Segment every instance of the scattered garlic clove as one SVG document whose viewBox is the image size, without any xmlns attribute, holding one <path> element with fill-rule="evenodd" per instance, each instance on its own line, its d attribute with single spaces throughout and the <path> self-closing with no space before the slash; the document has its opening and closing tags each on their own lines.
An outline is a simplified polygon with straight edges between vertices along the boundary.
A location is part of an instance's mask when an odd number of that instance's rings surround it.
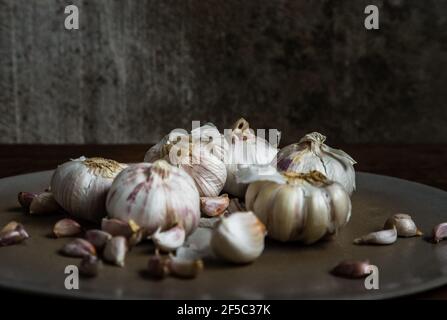
<svg viewBox="0 0 447 320">
<path fill-rule="evenodd" d="M 112 218 L 114 219 L 103 218 L 101 224 L 101 229 L 106 232 L 113 236 L 122 236 L 126 238 L 127 238 L 131 237 L 134 232 L 134 231 L 131 225 L 127 222 L 117 219 Z"/>
<path fill-rule="evenodd" d="M 0 231 L 0 235 L 8 232 L 13 231 L 19 226 L 19 223 L 15 221 L 11 221 L 3 227 Z"/>
<path fill-rule="evenodd" d="M 32 201 L 37 195 L 36 193 L 26 192 L 19 192 L 18 195 L 18 201 L 19 203 L 26 213 L 29 213 L 29 209 Z"/>
<path fill-rule="evenodd" d="M 26 231 L 22 224 L 13 222 L 10 222 L 3 228 L 1 233 L 0 234 L 0 247 L 3 246 L 8 246 L 20 243 L 29 238 L 29 234 Z"/>
<path fill-rule="evenodd" d="M 168 262 L 169 273 L 176 277 L 188 279 L 194 278 L 204 269 L 203 262 L 201 259 L 194 260 L 184 259 L 176 257 L 171 257 Z"/>
<path fill-rule="evenodd" d="M 169 262 L 170 258 L 169 257 L 165 257 L 157 254 L 150 257 L 148 263 L 147 272 L 151 277 L 158 278 L 158 279 L 165 278 L 168 274 L 169 276 Z"/>
<path fill-rule="evenodd" d="M 415 223 L 410 215 L 400 213 L 392 216 L 388 218 L 384 225 L 384 229 L 391 229 L 395 227 L 397 231 L 397 235 L 401 237 L 405 237 L 422 236 L 422 232 L 418 229 Z"/>
<path fill-rule="evenodd" d="M 103 266 L 101 261 L 97 256 L 91 255 L 86 255 L 88 256 L 84 256 L 80 264 L 79 269 L 80 274 L 86 277 L 96 277 L 99 273 Z"/>
<path fill-rule="evenodd" d="M 173 251 L 182 246 L 185 241 L 186 234 L 184 228 L 178 225 L 168 230 L 163 231 L 159 228 L 151 237 L 153 241 L 157 248 L 165 252 Z"/>
<path fill-rule="evenodd" d="M 207 216 L 209 217 L 213 217 L 218 216 L 224 213 L 228 206 L 229 206 L 230 200 L 227 194 L 226 194 L 216 197 L 202 197 L 200 198 L 200 202 L 201 212 Z"/>
<path fill-rule="evenodd" d="M 36 195 L 31 202 L 29 209 L 29 213 L 32 214 L 45 214 L 58 212 L 62 209 L 56 201 L 52 193 L 50 192 L 43 192 Z"/>
<path fill-rule="evenodd" d="M 82 232 L 82 228 L 79 223 L 71 219 L 64 219 L 60 220 L 55 224 L 53 228 L 53 232 L 54 236 L 58 238 L 63 237 L 70 237 L 78 235 Z"/>
<path fill-rule="evenodd" d="M 221 222 L 213 231 L 211 242 L 211 247 L 214 253 L 219 257 L 227 261 L 235 263 L 248 263 L 253 261 L 260 256 L 264 249 L 264 240 L 266 233 L 265 225 L 251 212 L 238 212 L 226 217 L 222 218 Z"/>
<path fill-rule="evenodd" d="M 86 240 L 90 242 L 96 249 L 97 250 L 102 250 L 105 246 L 108 241 L 112 238 L 112 237 L 113 236 L 106 232 L 101 230 L 94 229 L 92 230 L 88 230 L 85 235 Z"/>
<path fill-rule="evenodd" d="M 364 261 L 356 261 L 346 260 L 341 262 L 335 267 L 331 271 L 332 274 L 336 276 L 348 278 L 361 278 L 365 277 L 370 274 L 371 270 L 370 269 L 370 264 L 368 260 Z"/>
<path fill-rule="evenodd" d="M 64 246 L 61 250 L 61 254 L 71 257 L 84 257 L 90 255 L 96 255 L 96 250 L 94 246 L 89 242 L 86 240 L 79 238 L 77 238 L 72 241 L 64 245 Z"/>
<path fill-rule="evenodd" d="M 140 228 L 140 229 L 133 233 L 128 239 L 128 244 L 129 248 L 131 248 L 137 245 L 141 242 L 146 238 L 146 231 L 142 228 Z"/>
<path fill-rule="evenodd" d="M 433 234 L 433 242 L 435 243 L 439 243 L 439 242 L 447 237 L 447 222 L 445 222 L 435 226 L 433 229 L 432 236 Z"/>
<path fill-rule="evenodd" d="M 117 236 L 109 240 L 106 245 L 104 249 L 103 255 L 104 259 L 108 262 L 116 265 L 122 268 L 125 264 L 125 257 L 128 249 L 127 246 L 127 241 L 125 237 L 121 236 Z"/>
<path fill-rule="evenodd" d="M 378 231 L 379 232 L 373 232 L 363 236 L 354 240 L 354 244 L 369 244 L 386 245 L 393 244 L 397 239 L 397 232 L 395 226 L 391 229 Z"/>
</svg>

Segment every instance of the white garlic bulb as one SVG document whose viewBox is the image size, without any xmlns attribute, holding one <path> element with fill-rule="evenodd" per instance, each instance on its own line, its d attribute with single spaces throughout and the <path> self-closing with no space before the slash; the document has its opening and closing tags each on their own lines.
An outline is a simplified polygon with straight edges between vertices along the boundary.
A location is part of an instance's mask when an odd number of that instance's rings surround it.
<svg viewBox="0 0 447 320">
<path fill-rule="evenodd" d="M 306 173 L 315 170 L 319 171 L 324 174 L 327 178 L 341 184 L 350 195 L 355 189 L 355 173 L 353 165 L 356 163 L 348 154 L 341 150 L 334 149 L 324 144 L 326 137 L 320 133 L 314 132 L 304 136 L 298 143 L 287 146 L 281 149 L 277 157 L 277 169 L 284 172 L 289 171 L 299 173 Z"/>
<path fill-rule="evenodd" d="M 179 167 L 186 171 L 194 180 L 201 196 L 207 197 L 218 196 L 225 183 L 227 175 L 226 168 L 224 163 L 226 143 L 216 128 L 212 124 L 208 124 L 199 128 L 193 130 L 189 136 L 185 131 L 174 130 L 157 144 L 148 150 L 144 159 L 145 162 L 152 162 L 161 159 L 168 161 L 171 164 Z"/>
<path fill-rule="evenodd" d="M 254 182 L 249 185 L 246 195 L 246 202 L 247 210 L 253 211 L 266 226 L 269 237 L 281 241 L 300 241 L 310 245 L 327 235 L 333 235 L 348 222 L 351 214 L 351 204 L 349 196 L 345 190 L 340 184 L 331 181 L 318 171 L 312 171 L 308 173 L 301 174 L 291 173 L 282 173 L 283 183 L 276 178 L 265 182 L 271 178 L 264 176 L 254 177 Z"/>
<path fill-rule="evenodd" d="M 128 222 L 132 220 L 150 234 L 154 233 L 159 228 L 166 230 L 177 224 L 185 229 L 186 234 L 190 234 L 198 225 L 200 217 L 200 205 L 199 194 L 192 178 L 184 171 L 171 165 L 162 159 L 152 163 L 141 163 L 131 165 L 120 173 L 113 182 L 107 197 L 106 207 L 109 217 Z"/>
<path fill-rule="evenodd" d="M 275 159 L 278 149 L 263 138 L 255 135 L 252 129 L 250 129 L 249 124 L 245 119 L 241 118 L 235 123 L 230 131 L 225 133 L 225 138 L 227 139 L 228 145 L 227 157 L 225 162 L 227 170 L 227 179 L 223 190 L 228 193 L 237 197 L 242 198 L 244 197 L 248 184 L 238 183 L 236 176 L 240 166 L 265 165 L 269 164 Z M 275 138 L 276 140 L 276 144 L 279 143 L 280 133 L 278 131 Z"/>
<path fill-rule="evenodd" d="M 266 234 L 264 224 L 251 212 L 236 212 L 227 217 L 223 217 L 220 222 L 214 230 L 211 240 L 211 247 L 215 255 L 227 261 L 235 263 L 248 263 L 253 261 L 260 256 L 264 249 L 264 239 Z"/>
<path fill-rule="evenodd" d="M 81 158 L 69 161 L 59 166 L 55 171 L 51 180 L 51 190 L 56 201 L 65 211 L 79 218 L 91 221 L 97 222 L 106 215 L 105 203 L 108 191 L 116 175 L 123 170 L 126 166 L 115 161 L 101 158 L 89 158 L 81 157 Z"/>
</svg>

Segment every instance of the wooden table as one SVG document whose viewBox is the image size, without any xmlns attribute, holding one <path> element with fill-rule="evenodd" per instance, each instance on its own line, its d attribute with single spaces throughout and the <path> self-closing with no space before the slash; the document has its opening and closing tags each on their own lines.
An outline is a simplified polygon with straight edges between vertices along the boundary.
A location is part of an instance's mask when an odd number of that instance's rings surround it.
<svg viewBox="0 0 447 320">
<path fill-rule="evenodd" d="M 393 145 L 364 144 L 360 145 L 345 145 L 339 146 L 358 161 L 356 170 L 393 176 L 426 184 L 442 189 L 447 191 L 447 171 L 444 167 L 447 163 L 447 145 Z M 0 178 L 15 175 L 54 168 L 59 164 L 71 158 L 76 158 L 82 155 L 87 157 L 100 156 L 113 159 L 122 162 L 137 162 L 143 159 L 147 146 L 143 145 L 65 145 L 61 146 L 47 145 L 0 145 Z M 427 299 L 447 299 L 447 286 L 412 296 L 416 298 Z"/>
</svg>

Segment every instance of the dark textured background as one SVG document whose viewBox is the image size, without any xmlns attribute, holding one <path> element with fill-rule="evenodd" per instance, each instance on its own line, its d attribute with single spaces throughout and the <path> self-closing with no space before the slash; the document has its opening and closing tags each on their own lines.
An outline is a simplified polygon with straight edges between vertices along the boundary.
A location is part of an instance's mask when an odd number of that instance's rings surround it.
<svg viewBox="0 0 447 320">
<path fill-rule="evenodd" d="M 114 1 L 0 0 L 0 143 L 153 143 L 169 130 L 176 127 L 190 127 L 190 120 L 211 121 L 226 127 L 240 116 L 245 116 L 257 128 L 281 128 L 285 142 L 289 142 L 312 130 L 321 130 L 334 143 L 386 142 L 393 143 L 447 142 L 447 73 L 447 0 L 324 1 L 284 0 L 168 0 L 147 1 L 135 0 Z M 380 31 L 366 31 L 363 25 L 364 9 L 367 4 L 377 4 L 380 8 Z M 78 5 L 80 10 L 80 30 L 64 30 L 64 6 L 71 3 Z"/>
</svg>

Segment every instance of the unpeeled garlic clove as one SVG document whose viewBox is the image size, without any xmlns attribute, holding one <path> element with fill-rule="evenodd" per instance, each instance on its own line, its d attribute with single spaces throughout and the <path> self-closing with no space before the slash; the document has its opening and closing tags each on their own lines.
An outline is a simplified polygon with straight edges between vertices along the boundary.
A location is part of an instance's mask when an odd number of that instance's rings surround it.
<svg viewBox="0 0 447 320">
<path fill-rule="evenodd" d="M 432 232 L 433 240 L 434 243 L 439 243 L 439 242 L 447 237 L 447 222 L 446 222 L 439 224 L 434 227 Z"/>
<path fill-rule="evenodd" d="M 58 238 L 63 237 L 70 237 L 78 235 L 82 232 L 82 228 L 79 223 L 71 219 L 66 218 L 66 219 L 59 220 L 54 226 L 53 228 L 53 232 L 54 236 Z"/>
<path fill-rule="evenodd" d="M 126 238 L 131 237 L 134 232 L 133 227 L 133 225 L 132 225 L 127 222 L 117 219 L 112 218 L 112 219 L 103 218 L 101 224 L 101 229 L 106 232 L 112 235 L 113 236 L 122 236 Z"/>
<path fill-rule="evenodd" d="M 168 266 L 170 274 L 177 277 L 182 278 L 188 279 L 195 278 L 202 271 L 204 267 L 203 262 L 201 259 L 194 260 L 184 259 L 176 257 L 171 257 L 168 261 Z"/>
<path fill-rule="evenodd" d="M 113 237 L 108 233 L 107 232 L 100 230 L 94 229 L 92 230 L 88 230 L 85 235 L 86 240 L 90 242 L 97 250 L 101 250 L 105 247 L 106 243 Z"/>
<path fill-rule="evenodd" d="M 157 248 L 165 252 L 173 251 L 182 246 L 185 241 L 186 234 L 184 228 L 178 225 L 168 230 L 163 231 L 159 228 L 151 237 L 153 241 Z"/>
<path fill-rule="evenodd" d="M 127 241 L 125 237 L 121 236 L 117 236 L 109 240 L 106 245 L 104 249 L 103 255 L 104 259 L 108 262 L 116 265 L 122 268 L 125 264 L 125 257 L 128 249 L 127 246 Z"/>
<path fill-rule="evenodd" d="M 341 262 L 335 267 L 331 271 L 332 274 L 336 276 L 350 278 L 361 278 L 365 277 L 370 274 L 370 264 L 368 260 L 364 261 L 345 260 Z"/>
<path fill-rule="evenodd" d="M 15 221 L 11 221 L 3 227 L 0 231 L 0 235 L 8 232 L 13 231 L 19 226 L 19 223 Z"/>
<path fill-rule="evenodd" d="M 37 195 L 36 193 L 26 192 L 19 192 L 18 195 L 18 201 L 19 203 L 26 213 L 29 213 L 29 209 L 32 201 Z"/>
<path fill-rule="evenodd" d="M 50 192 L 42 192 L 37 195 L 31 202 L 29 209 L 29 213 L 32 214 L 45 214 L 58 212 L 62 209 L 56 201 L 52 193 Z"/>
<path fill-rule="evenodd" d="M 264 240 L 266 233 L 266 229 L 263 223 L 251 212 L 236 212 L 227 217 L 223 217 L 219 225 L 213 230 L 213 234 L 211 240 L 211 247 L 214 253 L 219 257 L 227 261 L 235 263 L 248 263 L 253 261 L 260 256 L 264 249 Z"/>
<path fill-rule="evenodd" d="M 0 234 L 0 246 L 8 246 L 20 243 L 29 238 L 29 236 L 22 224 L 13 221 L 9 223 L 3 228 L 1 233 Z"/>
<path fill-rule="evenodd" d="M 61 254 L 71 257 L 82 257 L 80 258 L 90 255 L 96 255 L 96 250 L 94 246 L 89 242 L 86 240 L 79 238 L 77 238 L 72 241 L 64 245 L 64 246 L 61 250 Z"/>
<path fill-rule="evenodd" d="M 227 194 L 226 194 L 216 197 L 202 197 L 200 198 L 200 202 L 201 212 L 207 216 L 210 217 L 214 217 L 223 214 L 228 207 L 230 202 L 230 200 Z"/>
<path fill-rule="evenodd" d="M 401 237 L 405 237 L 422 236 L 423 234 L 417 227 L 411 216 L 403 213 L 399 213 L 392 216 L 388 218 L 384 225 L 384 229 L 391 229 L 395 226 L 397 233 L 397 235 Z"/>
<path fill-rule="evenodd" d="M 158 279 L 165 278 L 168 274 L 169 276 L 169 260 L 170 258 L 156 254 L 150 257 L 148 263 L 147 272 L 151 277 L 158 278 Z"/>
<path fill-rule="evenodd" d="M 86 255 L 88 256 L 84 256 L 80 264 L 79 270 L 81 275 L 85 276 L 86 277 L 96 277 L 102 268 L 103 266 L 101 261 L 97 256 L 91 255 Z"/>
<path fill-rule="evenodd" d="M 397 232 L 395 226 L 391 229 L 378 231 L 379 232 L 373 232 L 363 236 L 354 240 L 354 244 L 360 244 L 358 245 L 367 244 L 386 245 L 393 244 L 397 239 Z"/>
</svg>

